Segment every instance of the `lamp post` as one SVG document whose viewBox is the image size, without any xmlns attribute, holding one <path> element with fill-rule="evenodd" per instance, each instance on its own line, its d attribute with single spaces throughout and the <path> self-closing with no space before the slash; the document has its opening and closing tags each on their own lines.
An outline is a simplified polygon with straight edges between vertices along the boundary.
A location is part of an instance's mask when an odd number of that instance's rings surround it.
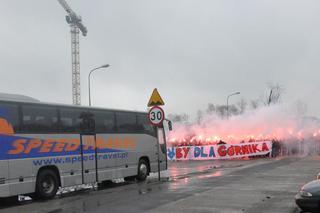
<svg viewBox="0 0 320 213">
<path fill-rule="evenodd" d="M 241 94 L 239 93 L 241 92 L 237 92 L 233 93 L 227 96 L 227 119 L 229 119 L 229 98 L 232 96 Z"/>
<path fill-rule="evenodd" d="M 91 74 L 95 71 L 99 69 L 106 68 L 107 68 L 111 65 L 108 64 L 106 64 L 95 68 L 91 70 L 88 76 L 88 84 L 89 98 L 89 106 L 91 106 L 91 95 L 90 80 Z"/>
</svg>

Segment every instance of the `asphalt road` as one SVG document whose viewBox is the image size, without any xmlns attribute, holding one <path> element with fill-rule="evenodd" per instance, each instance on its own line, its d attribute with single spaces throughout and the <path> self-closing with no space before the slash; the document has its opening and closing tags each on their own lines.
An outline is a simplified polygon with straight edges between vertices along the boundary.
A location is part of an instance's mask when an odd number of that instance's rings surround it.
<svg viewBox="0 0 320 213">
<path fill-rule="evenodd" d="M 129 183 L 112 183 L 100 190 L 87 190 L 80 192 L 63 194 L 55 199 L 48 201 L 23 202 L 17 203 L 6 200 L 1 201 L 0 212 L 47 213 L 69 213 L 92 212 L 98 213 L 111 212 L 181 212 L 186 213 L 190 212 L 199 213 L 207 212 L 228 213 L 266 213 L 299 212 L 294 202 L 294 196 L 302 184 L 313 179 L 320 170 L 319 157 L 310 157 L 304 158 L 293 157 L 280 159 L 263 159 L 243 161 L 207 161 L 171 163 L 169 170 L 163 173 L 161 181 L 157 182 L 157 175 L 153 174 L 146 182 L 140 183 L 133 182 Z"/>
</svg>

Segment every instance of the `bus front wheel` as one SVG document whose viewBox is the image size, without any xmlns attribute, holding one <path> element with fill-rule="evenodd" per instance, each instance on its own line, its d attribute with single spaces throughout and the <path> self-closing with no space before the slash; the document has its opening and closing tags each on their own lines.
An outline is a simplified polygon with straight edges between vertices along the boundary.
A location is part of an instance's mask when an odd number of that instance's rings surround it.
<svg viewBox="0 0 320 213">
<path fill-rule="evenodd" d="M 147 161 L 144 159 L 140 159 L 138 167 L 138 173 L 137 177 L 136 177 L 138 181 L 142 181 L 146 180 L 147 177 L 149 172 L 148 165 Z"/>
<path fill-rule="evenodd" d="M 43 199 L 49 199 L 53 198 L 56 194 L 59 186 L 59 183 L 58 178 L 55 172 L 49 169 L 46 169 L 39 172 L 36 183 L 36 194 L 38 198 Z"/>
</svg>

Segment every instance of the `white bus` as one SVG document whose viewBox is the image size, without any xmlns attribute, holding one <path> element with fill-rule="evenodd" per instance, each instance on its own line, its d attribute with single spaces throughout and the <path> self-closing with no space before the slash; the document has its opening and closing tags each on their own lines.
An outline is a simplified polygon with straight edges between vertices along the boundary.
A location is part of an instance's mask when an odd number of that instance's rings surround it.
<svg viewBox="0 0 320 213">
<path fill-rule="evenodd" d="M 54 197 L 59 187 L 65 187 L 96 182 L 100 183 L 104 181 L 119 178 L 127 180 L 136 179 L 140 181 L 145 180 L 149 173 L 158 171 L 158 156 L 159 154 L 160 170 L 167 170 L 166 142 L 164 128 L 155 128 L 151 126 L 147 117 L 147 113 L 139 112 L 67 105 L 49 104 L 32 101 L 22 101 L 9 99 L 11 100 L 0 100 L 0 197 L 5 197 L 23 194 L 35 194 L 38 198 L 48 199 Z"/>
</svg>

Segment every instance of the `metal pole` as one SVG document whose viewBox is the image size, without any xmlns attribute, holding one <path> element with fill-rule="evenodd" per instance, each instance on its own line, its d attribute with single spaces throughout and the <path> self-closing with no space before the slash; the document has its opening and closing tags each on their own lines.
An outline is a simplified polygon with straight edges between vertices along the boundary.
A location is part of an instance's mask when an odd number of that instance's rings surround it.
<svg viewBox="0 0 320 213">
<path fill-rule="evenodd" d="M 166 164 L 166 170 L 168 168 L 168 164 L 167 153 L 167 147 L 166 134 L 164 126 L 163 127 L 163 133 L 165 148 L 166 152 L 165 156 Z"/>
<path fill-rule="evenodd" d="M 91 73 L 90 71 L 88 78 L 88 85 L 89 99 L 89 106 L 91 106 L 91 95 L 90 82 L 90 77 Z"/>
<path fill-rule="evenodd" d="M 158 138 L 157 143 L 158 141 L 157 145 L 158 159 L 158 181 L 162 180 L 161 179 L 160 174 L 160 150 L 159 135 L 159 130 L 160 130 L 158 126 L 157 128 L 157 132 Z"/>
<path fill-rule="evenodd" d="M 99 67 L 95 68 L 91 70 L 88 76 L 88 85 L 89 101 L 89 106 L 91 106 L 91 81 L 90 83 L 91 79 L 91 75 L 94 71 L 102 68 L 106 68 L 110 66 L 109 64 L 105 64 L 107 65 L 103 65 Z"/>
<path fill-rule="evenodd" d="M 233 93 L 227 96 L 227 119 L 229 119 L 229 98 L 232 96 L 241 94 L 239 93 L 241 92 L 237 92 Z"/>
</svg>

